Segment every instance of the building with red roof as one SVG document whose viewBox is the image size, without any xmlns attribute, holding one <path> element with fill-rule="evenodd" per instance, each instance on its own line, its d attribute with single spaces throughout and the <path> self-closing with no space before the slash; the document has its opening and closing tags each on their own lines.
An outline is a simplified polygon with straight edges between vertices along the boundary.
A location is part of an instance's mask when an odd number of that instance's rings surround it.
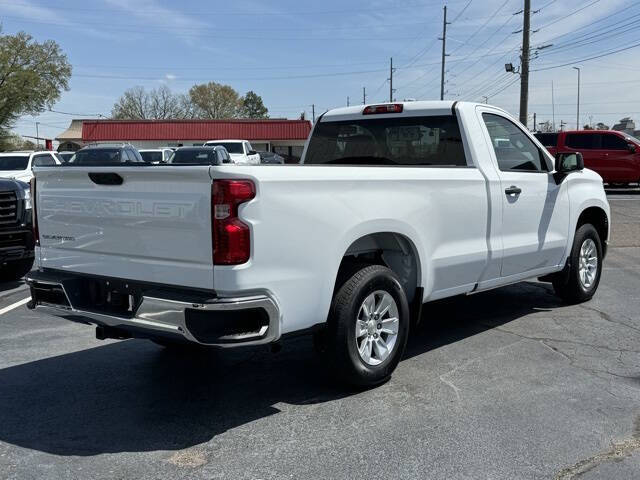
<svg viewBox="0 0 640 480">
<path fill-rule="evenodd" d="M 58 151 L 74 151 L 88 144 L 103 143 L 129 143 L 138 148 L 153 148 L 167 146 L 186 146 L 201 145 L 208 140 L 239 139 L 250 141 L 254 149 L 261 151 L 273 151 L 292 161 L 300 158 L 304 144 L 311 131 L 311 122 L 307 120 L 267 119 L 190 120 L 112 120 L 74 119 L 68 129 L 55 138 L 60 142 Z"/>
</svg>

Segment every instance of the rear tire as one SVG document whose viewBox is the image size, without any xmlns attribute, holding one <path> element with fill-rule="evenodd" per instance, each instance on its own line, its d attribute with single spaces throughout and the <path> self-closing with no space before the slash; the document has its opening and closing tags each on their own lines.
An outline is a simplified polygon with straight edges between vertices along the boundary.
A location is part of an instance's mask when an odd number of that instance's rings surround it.
<svg viewBox="0 0 640 480">
<path fill-rule="evenodd" d="M 580 303 L 590 300 L 598 289 L 602 268 L 602 243 L 597 231 L 593 225 L 585 224 L 577 228 L 569 261 L 568 271 L 561 272 L 556 275 L 552 282 L 555 291 L 558 296 L 569 303 Z"/>
<path fill-rule="evenodd" d="M 332 302 L 327 328 L 323 333 L 324 355 L 338 378 L 349 385 L 360 387 L 370 387 L 378 385 L 389 379 L 403 355 L 408 337 L 410 318 L 409 307 L 405 293 L 395 273 L 388 268 L 378 265 L 369 265 L 358 270 L 347 278 L 338 286 Z"/>
<path fill-rule="evenodd" d="M 9 262 L 0 268 L 0 279 L 3 281 L 7 281 L 18 280 L 25 276 L 33 268 L 34 258 L 30 258 Z"/>
</svg>

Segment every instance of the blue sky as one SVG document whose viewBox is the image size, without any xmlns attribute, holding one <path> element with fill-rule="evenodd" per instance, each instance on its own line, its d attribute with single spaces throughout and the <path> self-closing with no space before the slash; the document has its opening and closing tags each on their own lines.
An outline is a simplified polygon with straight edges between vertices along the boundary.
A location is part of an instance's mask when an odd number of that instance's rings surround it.
<svg viewBox="0 0 640 480">
<path fill-rule="evenodd" d="M 446 3 L 449 13 L 446 99 L 482 101 L 485 94 L 490 102 L 518 114 L 519 84 L 515 75 L 504 73 L 504 62 L 517 64 L 522 33 L 511 33 L 521 29 L 523 0 L 414 0 L 301 2 L 289 0 L 223 2 L 219 1 L 117 0 L 0 0 L 0 17 L 5 34 L 24 30 L 39 40 L 52 39 L 59 43 L 74 67 L 69 89 L 53 109 L 80 117 L 96 113 L 108 116 L 115 101 L 126 89 L 138 84 L 150 88 L 165 84 L 178 93 L 188 90 L 192 84 L 213 81 L 229 84 L 242 94 L 251 89 L 262 96 L 273 117 L 295 118 L 315 104 L 317 112 L 346 104 L 348 95 L 352 103 L 362 103 L 362 87 L 366 87 L 369 102 L 388 100 L 389 57 L 394 57 L 396 98 L 436 99 L 439 95 L 442 7 Z M 532 27 L 532 46 L 554 45 L 535 54 L 530 82 L 530 113 L 536 112 L 538 121 L 551 120 L 551 82 L 555 82 L 556 124 L 563 120 L 575 128 L 577 65 L 582 68 L 581 123 L 603 121 L 610 125 L 625 115 L 635 117 L 640 129 L 640 46 L 627 48 L 640 43 L 640 0 L 532 0 Z M 41 123 L 41 134 L 52 138 L 65 129 L 73 116 L 48 111 L 36 118 L 27 115 L 18 121 L 17 133 L 34 135 L 36 119 Z M 625 48 L 619 52 L 591 60 L 585 59 Z"/>
</svg>

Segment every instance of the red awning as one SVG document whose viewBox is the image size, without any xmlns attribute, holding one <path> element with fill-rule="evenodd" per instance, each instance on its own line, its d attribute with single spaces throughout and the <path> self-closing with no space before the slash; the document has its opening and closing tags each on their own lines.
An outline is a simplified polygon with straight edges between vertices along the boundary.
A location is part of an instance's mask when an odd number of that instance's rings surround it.
<svg viewBox="0 0 640 480">
<path fill-rule="evenodd" d="M 241 139 L 252 140 L 306 140 L 311 130 L 311 122 L 307 120 L 123 120 L 92 120 L 82 122 L 82 140 L 86 142 L 97 141 L 124 141 L 147 140 L 173 141 L 190 140 Z"/>
</svg>

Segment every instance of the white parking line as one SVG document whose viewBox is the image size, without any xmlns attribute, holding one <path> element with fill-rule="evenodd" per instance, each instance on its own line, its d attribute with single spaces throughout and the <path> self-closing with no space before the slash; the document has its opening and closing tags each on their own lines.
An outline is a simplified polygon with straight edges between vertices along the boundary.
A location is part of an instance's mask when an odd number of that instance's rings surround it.
<svg viewBox="0 0 640 480">
<path fill-rule="evenodd" d="M 0 310 L 0 315 L 4 314 L 12 310 L 25 304 L 32 299 L 30 298 L 32 297 L 28 297 L 21 300 L 1 309 Z"/>
</svg>

